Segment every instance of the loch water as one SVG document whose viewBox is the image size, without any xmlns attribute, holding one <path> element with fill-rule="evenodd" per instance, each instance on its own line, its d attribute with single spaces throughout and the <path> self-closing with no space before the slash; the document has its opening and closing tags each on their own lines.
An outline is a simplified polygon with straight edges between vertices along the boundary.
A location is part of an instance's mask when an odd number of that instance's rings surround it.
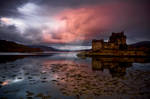
<svg viewBox="0 0 150 99">
<path fill-rule="evenodd" d="M 150 58 L 116 57 L 77 57 L 76 52 L 66 52 L 64 53 L 55 53 L 31 54 L 33 55 L 27 54 L 2 54 L 0 56 L 0 99 L 149 99 L 150 93 Z"/>
</svg>

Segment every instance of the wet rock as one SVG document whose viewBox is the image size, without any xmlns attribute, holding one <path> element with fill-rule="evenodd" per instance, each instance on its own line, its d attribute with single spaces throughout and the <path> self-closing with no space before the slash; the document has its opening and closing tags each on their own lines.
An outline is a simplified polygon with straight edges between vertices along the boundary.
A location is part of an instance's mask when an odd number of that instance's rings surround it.
<svg viewBox="0 0 150 99">
<path fill-rule="evenodd" d="M 28 79 L 32 79 L 33 78 L 29 76 Z"/>
<path fill-rule="evenodd" d="M 6 97 L 0 97 L 0 99 L 9 99 Z"/>
<path fill-rule="evenodd" d="M 10 92 L 7 90 L 3 92 L 6 94 L 8 94 Z"/>
<path fill-rule="evenodd" d="M 44 71 L 39 72 L 42 74 L 46 74 L 48 72 Z"/>
<path fill-rule="evenodd" d="M 2 78 L 7 78 L 4 76 L 2 76 Z"/>
<path fill-rule="evenodd" d="M 42 93 L 38 93 L 35 97 L 43 97 L 44 95 Z"/>
<path fill-rule="evenodd" d="M 11 93 L 15 93 L 19 91 L 19 89 L 14 89 L 16 90 L 5 90 L 4 93 L 6 94 Z"/>
<path fill-rule="evenodd" d="M 53 82 L 57 82 L 57 80 L 52 80 Z"/>
<path fill-rule="evenodd" d="M 42 83 L 46 83 L 48 81 L 43 81 L 45 80 L 41 81 Z"/>
<path fill-rule="evenodd" d="M 22 77 L 18 77 L 18 79 L 22 79 Z"/>
<path fill-rule="evenodd" d="M 11 68 L 15 68 L 17 66 L 11 66 Z"/>
<path fill-rule="evenodd" d="M 51 98 L 51 96 L 43 96 L 42 99 L 47 99 Z"/>
<path fill-rule="evenodd" d="M 41 79 L 48 79 L 45 77 L 43 78 Z"/>
<path fill-rule="evenodd" d="M 52 97 L 49 95 L 47 96 L 42 93 L 38 93 L 35 97 L 40 97 L 42 99 L 50 99 Z"/>
<path fill-rule="evenodd" d="M 35 98 L 29 97 L 25 98 L 28 99 L 33 99 Z"/>
<path fill-rule="evenodd" d="M 25 72 L 25 75 L 29 75 L 28 71 L 26 74 Z"/>
<path fill-rule="evenodd" d="M 33 92 L 27 91 L 26 90 L 27 95 L 25 96 L 33 96 L 35 94 Z"/>
</svg>

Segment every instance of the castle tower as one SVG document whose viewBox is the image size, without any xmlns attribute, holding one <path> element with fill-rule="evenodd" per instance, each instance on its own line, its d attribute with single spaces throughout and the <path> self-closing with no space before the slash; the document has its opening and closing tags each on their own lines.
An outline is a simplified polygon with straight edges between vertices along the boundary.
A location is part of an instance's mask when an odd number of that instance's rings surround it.
<svg viewBox="0 0 150 99">
<path fill-rule="evenodd" d="M 119 32 L 121 33 L 112 33 L 112 34 L 109 39 L 109 42 L 112 43 L 116 44 L 117 45 L 119 49 L 126 49 L 127 48 L 126 39 L 126 35 L 125 37 L 124 32 Z"/>
<path fill-rule="evenodd" d="M 97 51 L 103 48 L 103 45 L 104 41 L 102 40 L 92 40 L 92 49 L 93 51 Z"/>
<path fill-rule="evenodd" d="M 124 32 L 119 32 L 121 33 L 112 33 L 112 34 L 109 39 L 110 44 L 111 43 L 115 43 L 119 45 L 122 44 L 122 45 L 126 45 L 126 35 L 125 37 Z"/>
<path fill-rule="evenodd" d="M 121 45 L 126 45 L 126 35 L 125 37 L 124 32 L 119 32 L 121 33 L 112 33 L 112 34 L 109 39 L 110 44 L 111 43 L 114 43 L 118 45 L 123 44 Z"/>
</svg>

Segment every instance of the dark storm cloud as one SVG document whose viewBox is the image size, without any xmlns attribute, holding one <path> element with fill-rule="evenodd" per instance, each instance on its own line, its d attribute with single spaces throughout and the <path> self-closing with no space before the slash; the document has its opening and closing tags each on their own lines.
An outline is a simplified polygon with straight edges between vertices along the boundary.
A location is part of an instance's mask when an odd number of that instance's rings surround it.
<svg viewBox="0 0 150 99">
<path fill-rule="evenodd" d="M 32 2 L 34 2 L 38 3 L 42 5 L 42 4 L 55 7 L 61 7 L 59 6 L 64 7 L 77 7 L 85 5 L 91 5 L 100 4 L 111 3 L 122 2 L 133 3 L 137 4 L 138 3 L 142 5 L 142 4 L 146 5 L 144 4 L 150 5 L 147 3 L 150 3 L 150 1 L 148 0 L 35 0 Z"/>
<path fill-rule="evenodd" d="M 0 39 L 4 40 L 8 40 L 13 41 L 20 42 L 24 43 L 22 42 L 26 42 L 26 39 L 23 37 L 22 36 L 19 32 L 20 31 L 17 31 L 16 27 L 13 25 L 9 25 L 11 26 L 1 26 L 0 29 Z"/>
<path fill-rule="evenodd" d="M 40 44 L 41 42 L 42 37 L 41 39 L 42 35 L 41 37 L 41 30 L 36 28 L 28 28 L 25 32 L 25 34 L 23 34 L 23 37 L 27 39 L 25 40 L 29 40 L 27 41 L 31 43 L 29 44 L 33 43 L 34 44 Z"/>
<path fill-rule="evenodd" d="M 25 44 L 35 44 L 40 43 L 37 41 L 41 41 L 41 40 L 40 36 L 41 37 L 39 32 L 40 30 L 32 28 L 28 28 L 25 32 L 25 34 L 21 34 L 20 31 L 18 31 L 17 27 L 13 25 L 8 25 L 10 26 L 0 24 L 0 40 L 4 40 L 13 41 Z"/>
<path fill-rule="evenodd" d="M 149 10 L 150 1 L 148 0 L 1 0 L 0 3 L 0 16 L 16 16 L 20 14 L 17 9 L 19 7 L 25 4 L 31 2 L 29 3 L 34 3 L 39 5 L 40 8 L 41 6 L 41 8 L 46 6 L 47 10 L 46 8 L 45 11 L 48 11 L 52 9 L 53 10 L 58 7 L 63 8 L 61 7 L 66 8 L 72 8 L 76 7 L 77 8 L 81 6 L 100 4 L 100 5 L 114 3 L 119 2 L 128 3 L 128 4 L 132 3 L 136 5 L 140 5 L 143 10 L 143 6 L 144 7 L 146 12 L 147 11 Z M 50 9 L 47 8 L 52 8 Z"/>
<path fill-rule="evenodd" d="M 18 10 L 17 12 L 17 7 L 18 7 L 32 0 L 1 0 L 0 3 L 0 16 L 15 16 L 19 15 Z"/>
<path fill-rule="evenodd" d="M 19 30 L 18 32 L 18 28 L 15 24 L 0 26 L 0 39 L 4 39 L 9 40 L 26 43 L 38 43 L 45 44 L 70 42 L 75 43 L 74 41 L 82 41 L 77 43 L 81 43 L 86 44 L 90 41 L 95 38 L 99 39 L 100 38 L 108 38 L 111 32 L 119 32 L 124 30 L 129 42 L 132 42 L 144 40 L 150 40 L 150 33 L 149 35 L 150 29 L 149 30 L 150 22 L 150 15 L 149 11 L 150 7 L 150 0 L 1 0 L 0 5 L 0 17 L 13 17 L 15 21 L 18 18 L 24 18 L 23 21 L 27 27 L 22 34 Z M 45 28 L 44 22 L 50 21 L 43 18 L 51 18 L 55 15 L 62 18 L 62 20 L 67 20 L 67 24 L 70 24 L 67 31 L 57 31 L 59 32 L 47 30 L 49 31 L 43 35 L 42 33 Z M 20 10 L 17 9 L 22 7 L 27 4 L 30 4 L 29 6 L 35 6 L 33 4 L 40 8 L 35 10 L 36 14 L 30 13 L 30 7 L 25 8 Z M 52 22 L 52 27 L 57 28 L 58 23 Z M 82 8 L 88 8 L 86 10 L 82 12 Z M 43 43 L 43 38 L 47 40 Z M 93 6 L 97 6 L 96 10 Z M 106 21 L 109 20 L 109 22 L 105 24 Z M 116 4 L 116 7 L 111 5 Z M 43 19 L 40 22 L 39 19 Z M 26 13 L 26 9 L 28 9 L 27 11 Z M 40 24 L 40 26 L 36 26 Z"/>
</svg>

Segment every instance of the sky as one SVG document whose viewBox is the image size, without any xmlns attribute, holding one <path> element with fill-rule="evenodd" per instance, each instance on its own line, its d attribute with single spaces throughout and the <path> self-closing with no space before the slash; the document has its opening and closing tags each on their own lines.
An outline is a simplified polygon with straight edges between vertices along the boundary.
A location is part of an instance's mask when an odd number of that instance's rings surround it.
<svg viewBox="0 0 150 99">
<path fill-rule="evenodd" d="M 20 43 L 32 45 L 42 45 L 55 46 L 55 45 L 60 47 L 65 45 L 65 49 L 68 45 L 73 46 L 85 46 L 91 44 L 92 39 L 103 39 L 107 40 L 109 36 L 110 36 L 112 32 L 119 32 L 124 31 L 125 35 L 127 35 L 127 41 L 129 44 L 141 41 L 150 41 L 150 15 L 149 11 L 150 7 L 150 0 L 1 0 L 0 5 L 0 39 L 6 40 L 13 41 Z"/>
</svg>

